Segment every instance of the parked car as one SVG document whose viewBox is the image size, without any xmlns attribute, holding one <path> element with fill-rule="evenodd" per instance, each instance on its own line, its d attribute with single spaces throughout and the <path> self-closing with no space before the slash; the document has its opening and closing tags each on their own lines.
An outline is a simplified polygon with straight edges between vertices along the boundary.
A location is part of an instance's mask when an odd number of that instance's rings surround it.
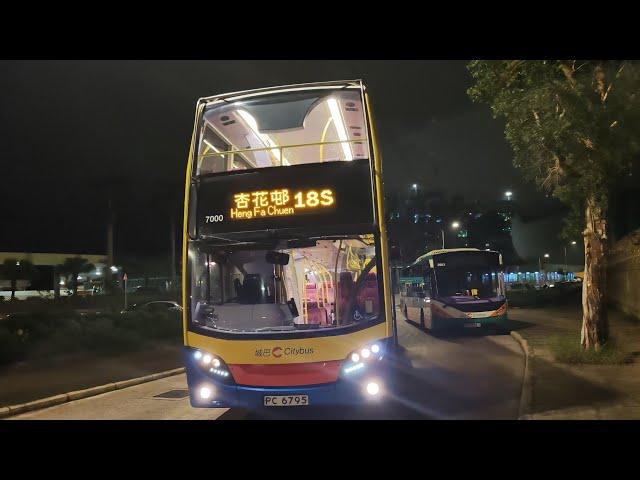
<svg viewBox="0 0 640 480">
<path fill-rule="evenodd" d="M 154 294 L 161 293 L 161 289 L 157 287 L 147 286 L 139 286 L 135 288 L 134 293 L 141 294 Z"/>
<path fill-rule="evenodd" d="M 124 310 L 120 313 L 124 314 L 128 313 L 132 311 L 145 311 L 154 313 L 167 312 L 182 312 L 182 308 L 177 302 L 173 301 L 153 301 L 140 304 L 135 304 Z"/>
</svg>

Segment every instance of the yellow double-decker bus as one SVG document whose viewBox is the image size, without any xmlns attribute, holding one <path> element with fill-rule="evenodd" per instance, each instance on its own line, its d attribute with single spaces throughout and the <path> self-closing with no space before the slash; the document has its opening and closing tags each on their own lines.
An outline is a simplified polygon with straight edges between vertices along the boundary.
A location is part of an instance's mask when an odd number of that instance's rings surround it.
<svg viewBox="0 0 640 480">
<path fill-rule="evenodd" d="M 387 245 L 382 200 L 381 163 L 374 136 L 368 95 L 362 81 L 338 81 L 258 89 L 209 97 L 198 100 L 186 177 L 183 255 L 183 311 L 185 358 L 191 404 L 195 407 L 270 407 L 356 404 L 384 397 L 385 383 L 384 364 L 394 336 Z"/>
</svg>

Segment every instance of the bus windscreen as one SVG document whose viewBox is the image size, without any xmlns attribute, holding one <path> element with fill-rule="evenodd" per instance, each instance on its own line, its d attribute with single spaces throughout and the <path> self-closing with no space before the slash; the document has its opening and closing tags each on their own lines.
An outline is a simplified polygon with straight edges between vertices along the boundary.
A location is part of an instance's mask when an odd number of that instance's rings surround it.
<svg viewBox="0 0 640 480">
<path fill-rule="evenodd" d="M 376 249 L 371 234 L 337 240 L 314 240 L 299 248 L 296 242 L 281 241 L 269 246 L 265 244 L 211 245 L 205 242 L 199 245 L 192 243 L 188 256 L 191 279 L 191 326 L 210 332 L 241 333 L 293 332 L 302 329 L 329 329 L 374 322 L 380 318 L 380 295 Z"/>
</svg>

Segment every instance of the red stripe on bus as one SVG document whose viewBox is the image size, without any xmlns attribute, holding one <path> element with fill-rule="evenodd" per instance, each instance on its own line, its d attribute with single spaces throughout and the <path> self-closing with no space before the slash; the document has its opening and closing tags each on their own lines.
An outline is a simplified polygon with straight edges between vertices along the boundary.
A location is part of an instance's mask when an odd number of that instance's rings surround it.
<svg viewBox="0 0 640 480">
<path fill-rule="evenodd" d="M 248 386 L 271 386 L 275 387 L 284 386 L 291 386 L 310 385 L 328 383 L 337 381 L 340 369 L 341 361 L 329 361 L 323 362 L 266 365 L 242 364 L 228 365 L 233 377 L 237 384 Z"/>
</svg>

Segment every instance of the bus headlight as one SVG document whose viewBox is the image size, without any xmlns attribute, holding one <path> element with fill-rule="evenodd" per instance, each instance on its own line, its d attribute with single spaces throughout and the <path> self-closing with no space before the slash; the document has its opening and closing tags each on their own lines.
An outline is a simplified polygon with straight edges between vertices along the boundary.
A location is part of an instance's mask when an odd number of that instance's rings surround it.
<svg viewBox="0 0 640 480">
<path fill-rule="evenodd" d="M 200 399 L 204 400 L 208 400 L 212 397 L 213 391 L 212 387 L 206 386 L 201 386 L 199 390 L 199 395 Z"/>
<path fill-rule="evenodd" d="M 193 357 L 199 367 L 210 376 L 211 376 L 222 382 L 232 382 L 233 379 L 228 367 L 221 358 L 208 352 L 200 350 L 194 350 Z"/>
<path fill-rule="evenodd" d="M 363 383 L 364 388 L 364 392 L 369 399 L 373 400 L 377 400 L 382 396 L 383 392 L 383 384 L 379 379 L 373 378 L 374 379 L 369 379 Z"/>
<path fill-rule="evenodd" d="M 351 353 L 345 362 L 342 372 L 343 374 L 348 375 L 365 370 L 368 365 L 383 358 L 383 349 L 380 342 L 376 342 L 367 345 L 360 349 Z"/>
<path fill-rule="evenodd" d="M 372 382 L 368 382 L 366 386 L 366 390 L 369 395 L 374 396 L 378 395 L 380 391 L 380 387 L 378 383 L 374 381 L 370 381 Z"/>
</svg>

